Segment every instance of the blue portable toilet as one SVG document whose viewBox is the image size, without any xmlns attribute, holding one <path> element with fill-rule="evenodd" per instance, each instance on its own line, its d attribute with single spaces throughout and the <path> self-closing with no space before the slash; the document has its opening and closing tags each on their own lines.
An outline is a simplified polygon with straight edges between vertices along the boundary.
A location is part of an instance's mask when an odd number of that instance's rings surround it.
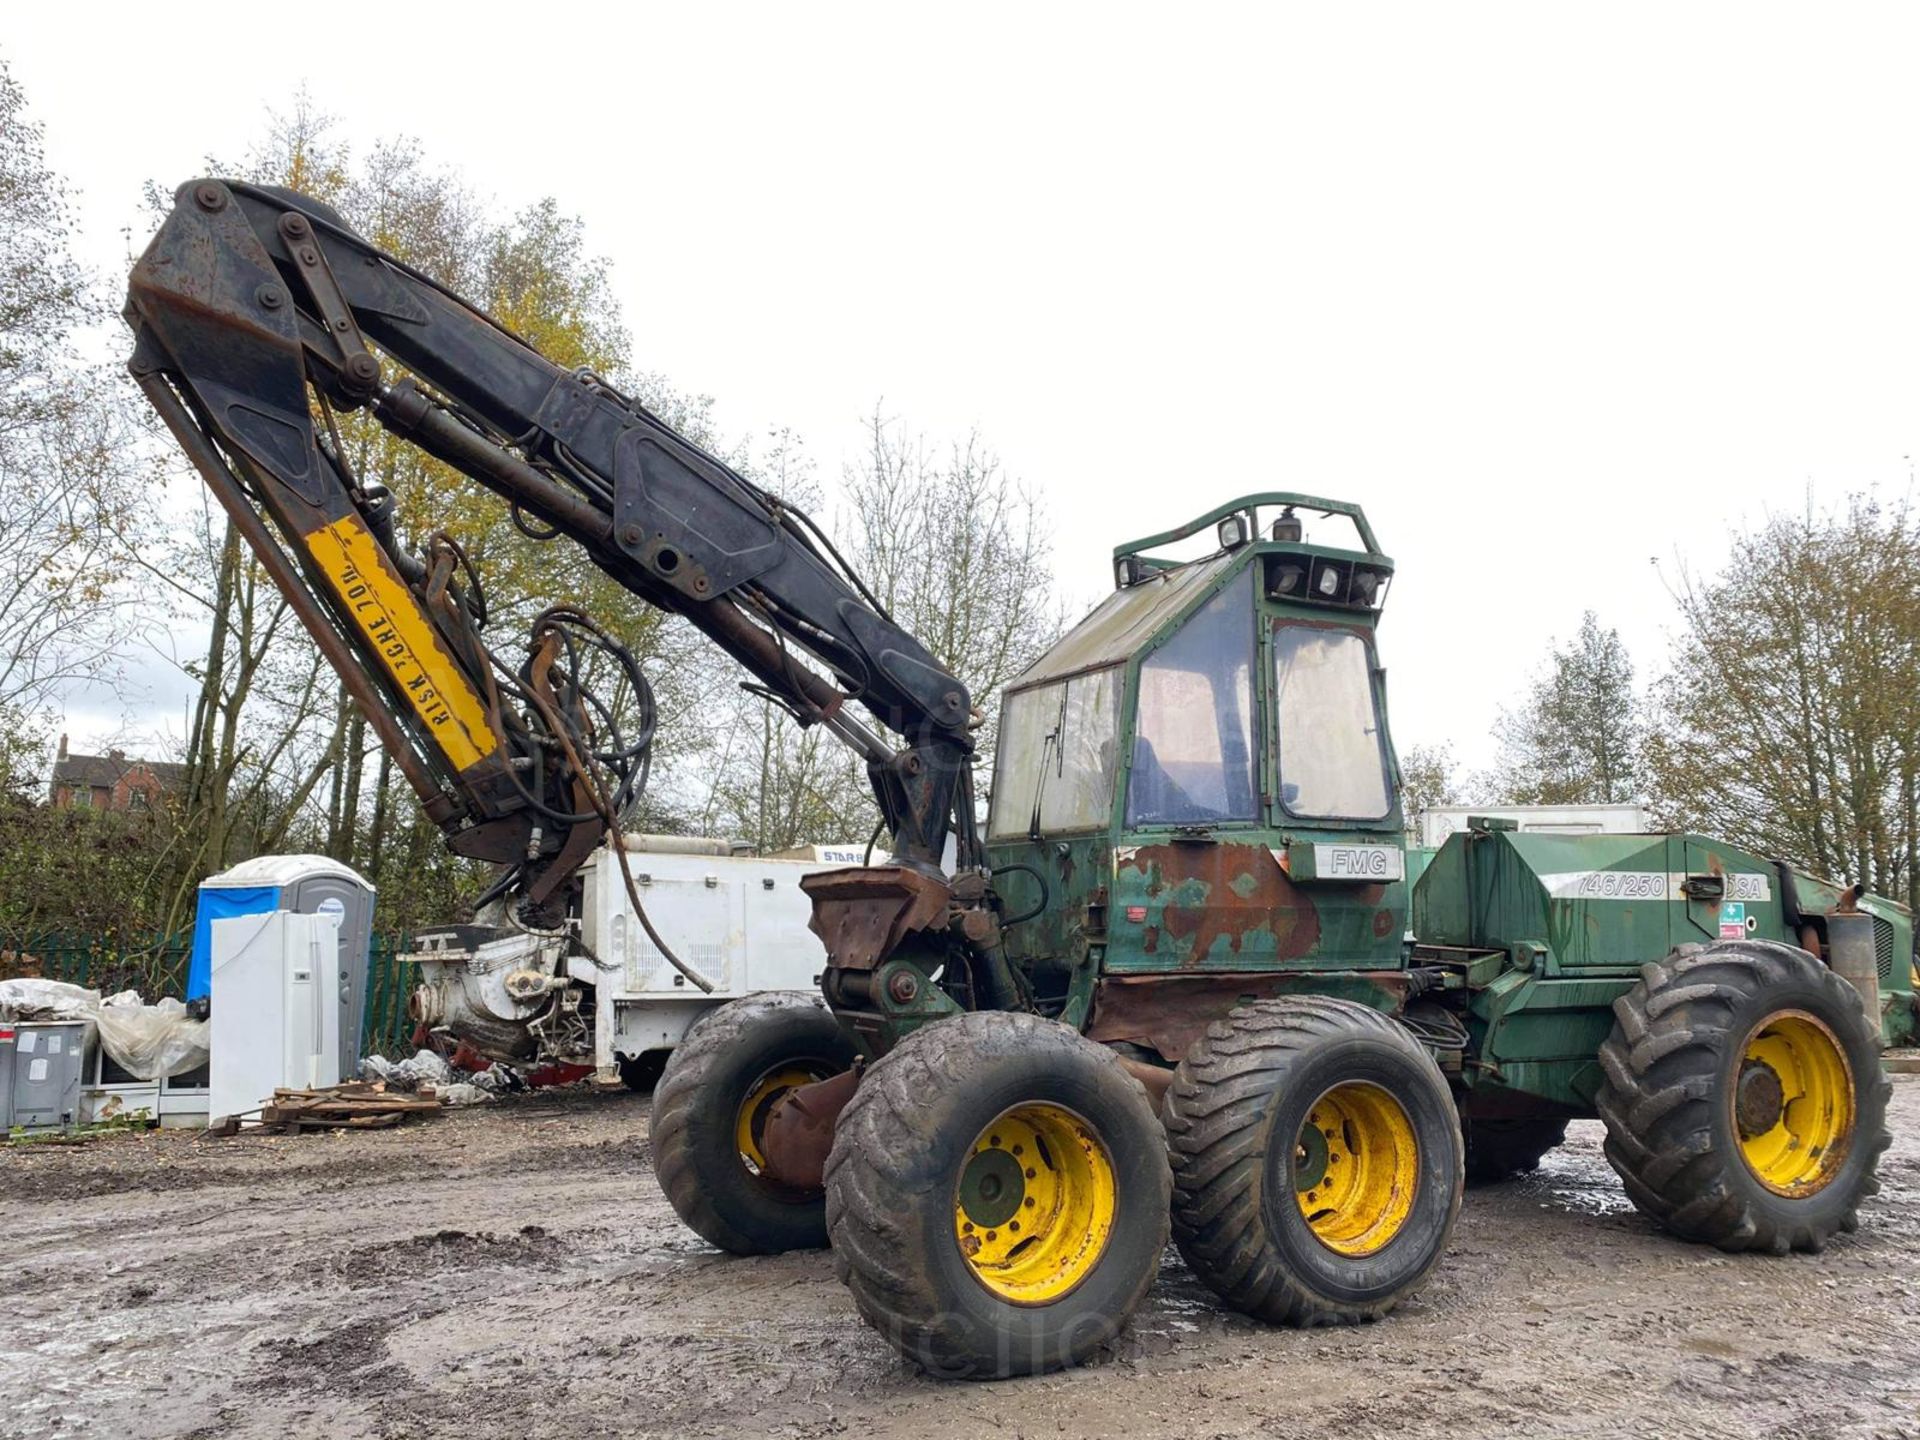
<svg viewBox="0 0 1920 1440">
<path fill-rule="evenodd" d="M 355 1075 L 361 1050 L 375 891 L 372 885 L 349 867 L 328 857 L 312 855 L 267 855 L 245 861 L 202 882 L 199 888 L 186 999 L 192 1000 L 211 995 L 211 927 L 214 920 L 280 910 L 303 914 L 330 914 L 337 920 L 339 941 L 341 1075 Z"/>
</svg>

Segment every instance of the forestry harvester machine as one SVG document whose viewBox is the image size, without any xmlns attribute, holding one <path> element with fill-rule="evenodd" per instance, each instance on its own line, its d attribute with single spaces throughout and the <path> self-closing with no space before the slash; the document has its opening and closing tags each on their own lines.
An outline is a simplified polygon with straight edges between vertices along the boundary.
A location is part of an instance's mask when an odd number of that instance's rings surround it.
<svg viewBox="0 0 1920 1440">
<path fill-rule="evenodd" d="M 1253 494 L 1115 552 L 1115 591 L 1006 691 L 985 830 L 974 807 L 975 710 L 965 685 L 888 614 L 813 525 L 592 373 L 562 370 L 473 306 L 354 233 L 327 206 L 286 191 L 208 178 L 185 185 L 130 281 L 134 378 L 309 631 L 455 851 L 500 865 L 487 944 L 523 947 L 503 983 L 529 1004 L 611 957 L 582 953 L 579 872 L 639 794 L 653 721 L 645 676 L 607 628 L 567 604 L 543 612 L 515 664 L 487 644 L 482 588 L 453 536 L 403 542 L 389 493 L 353 469 L 337 417 L 356 410 L 495 493 L 530 538 L 564 538 L 639 600 L 687 619 L 804 724 L 822 724 L 863 755 L 890 842 L 885 862 L 808 876 L 823 994 L 750 997 L 713 1013 L 676 1050 L 655 1093 L 651 1138 L 656 1175 L 679 1215 L 714 1245 L 745 1255 L 827 1244 L 860 1312 L 898 1349 L 939 1375 L 1006 1375 L 1075 1364 L 1117 1334 L 1154 1278 L 1169 1230 L 1190 1268 L 1230 1306 L 1272 1322 L 1372 1320 L 1419 1286 L 1443 1254 L 1467 1177 L 1531 1169 L 1576 1116 L 1601 1116 L 1610 1158 L 1637 1206 L 1675 1233 L 1732 1250 L 1814 1249 L 1854 1223 L 1886 1139 L 1880 1032 L 1910 1028 L 1912 923 L 1905 909 L 1697 835 L 1551 837 L 1482 822 L 1450 839 L 1412 889 L 1375 632 L 1393 572 L 1359 506 L 1299 494 Z M 1212 532 L 1212 554 L 1176 563 L 1166 548 Z M 1305 518 L 1333 521 L 1345 544 L 1308 543 Z M 608 704 L 597 675 L 639 702 Z"/>
</svg>

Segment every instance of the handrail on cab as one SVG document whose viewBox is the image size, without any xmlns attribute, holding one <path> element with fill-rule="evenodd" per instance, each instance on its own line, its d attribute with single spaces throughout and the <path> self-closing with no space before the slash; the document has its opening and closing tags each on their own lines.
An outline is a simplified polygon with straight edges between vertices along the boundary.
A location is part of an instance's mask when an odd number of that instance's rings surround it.
<svg viewBox="0 0 1920 1440">
<path fill-rule="evenodd" d="M 1257 492 L 1222 504 L 1180 527 L 1116 546 L 1112 554 L 1116 560 L 1151 548 L 1185 539 L 1237 512 L 1246 512 L 1252 538 L 1259 535 L 1258 508 L 1265 506 L 1282 506 L 1316 512 L 1324 516 L 1343 516 L 1351 520 L 1369 556 L 1384 557 L 1361 505 L 1293 492 Z"/>
</svg>

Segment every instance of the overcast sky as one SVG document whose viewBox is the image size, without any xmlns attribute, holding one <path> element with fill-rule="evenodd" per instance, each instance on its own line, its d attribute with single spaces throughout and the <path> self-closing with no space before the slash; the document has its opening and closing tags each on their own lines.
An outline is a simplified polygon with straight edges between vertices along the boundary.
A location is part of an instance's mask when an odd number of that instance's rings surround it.
<svg viewBox="0 0 1920 1440">
<path fill-rule="evenodd" d="M 832 478 L 874 402 L 936 438 L 976 427 L 1047 501 L 1064 588 L 1089 600 L 1109 585 L 1109 548 L 1250 490 L 1281 487 L 1360 500 L 1400 569 L 1382 636 L 1399 745 L 1450 740 L 1470 765 L 1490 760 L 1492 719 L 1588 607 L 1623 631 L 1643 676 L 1662 667 L 1675 565 L 1716 566 L 1731 529 L 1867 487 L 1906 494 L 1920 395 L 1920 205 L 1915 201 L 1920 22 L 1912 8 L 1665 5 L 1328 7 L 517 5 L 334 7 L 305 16 L 258 5 L 195 4 L 190 24 L 78 5 L 7 8 L 0 43 L 46 132 L 50 162 L 80 188 L 88 258 L 118 280 L 143 181 L 191 178 L 209 153 L 240 154 L 303 82 L 353 142 L 405 133 L 505 210 L 553 194 L 609 258 L 640 366 L 717 397 L 727 431 L 792 425 Z M 158 688 L 69 710 L 76 744 L 179 707 Z"/>
</svg>

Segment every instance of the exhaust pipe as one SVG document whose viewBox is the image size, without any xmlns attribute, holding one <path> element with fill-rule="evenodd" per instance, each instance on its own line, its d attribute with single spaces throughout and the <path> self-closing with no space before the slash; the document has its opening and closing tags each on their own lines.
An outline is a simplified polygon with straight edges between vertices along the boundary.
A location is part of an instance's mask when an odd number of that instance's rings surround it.
<svg viewBox="0 0 1920 1440">
<path fill-rule="evenodd" d="M 1870 1027 L 1878 1039 L 1882 1033 L 1874 921 L 1870 915 L 1858 911 L 1836 910 L 1828 915 L 1828 960 L 1831 969 L 1849 983 L 1858 995 Z"/>
</svg>

